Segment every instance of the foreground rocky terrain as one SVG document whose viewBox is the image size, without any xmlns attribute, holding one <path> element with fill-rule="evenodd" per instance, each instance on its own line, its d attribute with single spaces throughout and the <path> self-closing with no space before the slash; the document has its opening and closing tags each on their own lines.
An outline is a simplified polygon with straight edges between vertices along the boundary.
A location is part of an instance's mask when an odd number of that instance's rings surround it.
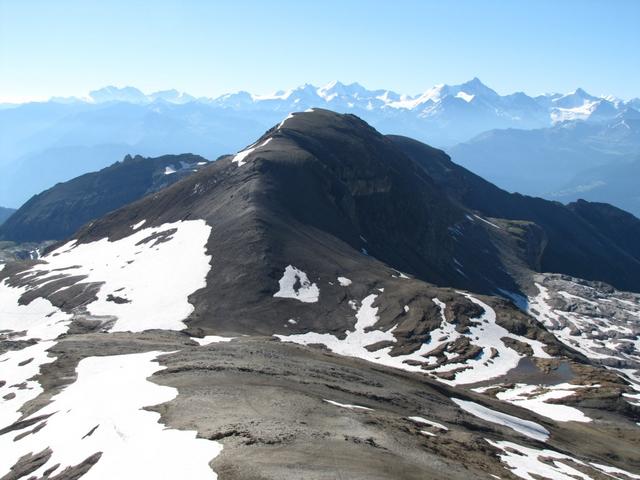
<svg viewBox="0 0 640 480">
<path fill-rule="evenodd" d="M 621 479 L 640 478 L 640 410 L 638 399 L 638 295 L 601 283 L 636 286 L 634 252 L 568 208 L 499 191 L 451 163 L 443 153 L 407 139 L 383 137 L 354 116 L 314 111 L 290 116 L 243 151 L 221 159 L 182 180 L 83 227 L 72 239 L 50 248 L 41 258 L 7 263 L 0 270 L 0 478 L 216 478 L 229 479 L 430 478 Z M 580 270 L 579 257 L 590 255 L 589 281 L 568 276 Z M 564 238 L 562 229 L 577 228 L 584 236 L 577 242 Z M 597 245 L 616 245 L 616 249 L 591 256 Z M 540 273 L 550 264 L 557 273 Z"/>
</svg>

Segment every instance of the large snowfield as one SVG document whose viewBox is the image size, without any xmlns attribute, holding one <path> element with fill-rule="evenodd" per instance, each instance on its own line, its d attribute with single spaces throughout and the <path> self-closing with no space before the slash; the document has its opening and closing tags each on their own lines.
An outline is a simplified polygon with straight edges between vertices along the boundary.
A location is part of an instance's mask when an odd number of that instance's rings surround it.
<svg viewBox="0 0 640 480">
<path fill-rule="evenodd" d="M 152 329 L 181 330 L 187 326 L 182 322 L 194 309 L 187 299 L 190 294 L 206 286 L 206 275 L 209 271 L 211 258 L 206 252 L 206 244 L 212 229 L 202 219 L 162 224 L 158 227 L 152 227 L 135 230 L 131 235 L 113 242 L 105 238 L 94 242 L 81 244 L 71 241 L 42 258 L 44 263 L 35 265 L 30 271 L 35 275 L 45 272 L 43 279 L 53 277 L 61 271 L 71 275 L 81 275 L 86 277 L 82 282 L 95 282 L 101 284 L 96 300 L 86 305 L 90 314 L 98 316 L 117 316 L 115 324 L 108 330 L 137 332 Z"/>
<path fill-rule="evenodd" d="M 0 331 L 4 339 L 25 341 L 24 348 L 9 350 L 0 355 L 0 430 L 14 423 L 44 416 L 41 421 L 0 434 L 0 478 L 23 456 L 51 448 L 52 457 L 31 475 L 40 476 L 57 464 L 53 474 L 79 464 L 96 453 L 101 452 L 100 460 L 81 478 L 96 479 L 132 478 L 185 479 L 216 478 L 208 463 L 223 449 L 220 443 L 196 438 L 196 432 L 173 430 L 159 423 L 159 415 L 144 408 L 173 400 L 178 394 L 177 389 L 155 384 L 147 379 L 162 368 L 156 359 L 161 352 L 156 351 L 133 354 L 83 358 L 77 368 L 77 379 L 52 398 L 52 402 L 25 418 L 22 407 L 44 391 L 36 378 L 41 366 L 57 359 L 47 352 L 69 328 L 74 318 L 40 297 L 22 306 L 19 299 L 30 289 L 23 286 L 10 286 L 5 279 L 0 284 Z M 187 326 L 183 322 L 194 309 L 187 299 L 193 292 L 205 286 L 211 258 L 205 251 L 211 229 L 203 220 L 170 223 L 143 229 L 144 220 L 133 226 L 131 235 L 116 241 L 105 239 L 83 244 L 71 241 L 45 256 L 27 272 L 24 278 L 38 279 L 41 283 L 55 280 L 60 273 L 81 277 L 83 283 L 95 282 L 99 287 L 97 298 L 86 305 L 88 314 L 116 319 L 105 325 L 105 330 L 139 332 L 149 329 L 182 330 Z M 202 345 L 229 339 L 210 335 L 199 341 Z"/>
<path fill-rule="evenodd" d="M 77 380 L 53 398 L 53 402 L 31 416 L 51 415 L 38 424 L 36 432 L 15 440 L 16 436 L 35 427 L 29 426 L 0 436 L 0 449 L 3 459 L 0 465 L 0 474 L 7 474 L 9 469 L 21 456 L 51 448 L 52 457 L 33 474 L 38 477 L 57 464 L 57 472 L 78 464 L 97 452 L 102 452 L 100 459 L 82 478 L 108 480 L 130 478 L 178 479 L 210 479 L 216 477 L 208 463 L 223 450 L 221 443 L 197 438 L 195 432 L 173 430 L 159 423 L 160 415 L 143 408 L 172 400 L 178 393 L 175 388 L 157 385 L 147 378 L 163 368 L 156 361 L 161 352 L 84 358 L 77 367 Z"/>
</svg>

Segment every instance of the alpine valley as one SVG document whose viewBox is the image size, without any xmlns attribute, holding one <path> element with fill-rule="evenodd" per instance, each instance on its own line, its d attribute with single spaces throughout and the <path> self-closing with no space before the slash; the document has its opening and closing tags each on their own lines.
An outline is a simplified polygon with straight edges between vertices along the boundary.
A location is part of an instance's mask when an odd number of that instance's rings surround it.
<svg viewBox="0 0 640 480">
<path fill-rule="evenodd" d="M 639 479 L 640 471 L 640 219 L 613 206 L 582 200 L 567 204 L 507 192 L 452 161 L 445 152 L 405 136 L 382 134 L 356 115 L 306 107 L 302 89 L 299 113 L 283 114 L 266 130 L 212 163 L 192 153 L 150 152 L 65 181 L 35 196 L 2 224 L 0 238 L 29 255 L 6 255 L 0 270 L 0 479 L 7 479 L 347 479 Z M 401 98 L 379 91 L 361 102 L 383 112 L 376 125 L 381 130 L 386 118 L 429 117 L 429 109 L 467 108 L 478 100 L 478 114 L 487 115 L 485 87 L 475 80 L 467 86 L 441 88 L 424 98 Z M 533 100 L 517 95 L 501 98 L 502 111 L 492 113 L 496 129 L 526 120 L 528 126 L 550 128 L 555 116 L 588 115 L 565 96 Z M 214 108 L 168 91 L 152 99 L 128 89 L 95 93 L 95 103 L 125 96 L 132 113 L 151 105 L 160 110 Z M 286 93 L 258 102 L 246 94 L 224 99 L 229 109 L 296 98 Z M 599 99 L 591 110 L 614 117 L 632 106 Z M 252 126 L 229 137 L 234 143 L 278 113 L 272 108 Z M 335 85 L 322 91 L 326 102 L 341 102 L 345 86 Z M 76 116 L 93 115 L 96 104 L 70 102 Z M 475 134 L 472 127 L 455 131 L 463 137 Z M 234 131 L 233 113 L 224 128 Z"/>
</svg>

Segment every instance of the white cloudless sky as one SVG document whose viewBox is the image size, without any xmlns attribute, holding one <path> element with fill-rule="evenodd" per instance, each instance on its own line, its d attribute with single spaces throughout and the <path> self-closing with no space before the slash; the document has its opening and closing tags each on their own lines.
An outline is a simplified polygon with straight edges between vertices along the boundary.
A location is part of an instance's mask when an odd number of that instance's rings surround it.
<svg viewBox="0 0 640 480">
<path fill-rule="evenodd" d="M 369 88 L 387 88 L 410 94 L 420 93 L 437 83 L 461 83 L 476 76 L 502 94 L 520 91 L 535 94 L 553 91 L 567 92 L 581 87 L 594 94 L 611 94 L 626 98 L 640 96 L 640 0 L 456 0 L 440 1 L 418 0 L 229 1 L 127 0 L 0 0 L 0 101 L 18 101 L 84 94 L 107 85 L 134 86 L 146 92 L 174 88 L 196 95 L 215 96 L 240 89 L 265 94 L 306 83 L 323 84 L 335 79 L 347 83 L 356 81 Z"/>
</svg>

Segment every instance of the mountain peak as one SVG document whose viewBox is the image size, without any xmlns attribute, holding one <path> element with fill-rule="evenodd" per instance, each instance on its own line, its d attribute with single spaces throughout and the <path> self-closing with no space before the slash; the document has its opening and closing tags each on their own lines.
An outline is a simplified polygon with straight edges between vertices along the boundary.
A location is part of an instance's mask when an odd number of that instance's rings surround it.
<svg viewBox="0 0 640 480">
<path fill-rule="evenodd" d="M 578 87 L 573 91 L 563 96 L 566 97 L 572 97 L 579 98 L 585 100 L 589 100 L 593 101 L 596 100 L 600 100 L 601 98 L 594 96 L 590 94 L 582 88 Z"/>
<path fill-rule="evenodd" d="M 100 89 L 89 92 L 89 97 L 96 103 L 103 103 L 116 101 L 134 103 L 146 103 L 149 101 L 145 94 L 137 88 L 129 86 L 121 87 L 111 86 L 107 86 Z"/>
<path fill-rule="evenodd" d="M 326 84 L 317 90 L 318 95 L 328 101 L 330 101 L 337 97 L 353 97 L 357 99 L 362 96 L 371 96 L 366 94 L 371 92 L 357 82 L 346 84 L 336 80 Z"/>
<path fill-rule="evenodd" d="M 475 75 L 472 79 L 464 83 L 463 85 L 472 85 L 485 86 L 485 84 L 476 76 Z"/>
<path fill-rule="evenodd" d="M 479 96 L 498 97 L 499 95 L 495 91 L 484 84 L 478 77 L 474 77 L 474 78 L 462 84 L 457 86 L 458 90 L 471 95 Z"/>
<path fill-rule="evenodd" d="M 149 95 L 149 98 L 154 101 L 160 100 L 173 103 L 186 103 L 195 100 L 195 98 L 187 93 L 181 92 L 175 89 L 169 89 L 155 92 Z"/>
<path fill-rule="evenodd" d="M 320 86 L 320 90 L 330 90 L 336 88 L 344 87 L 345 85 L 341 82 L 338 80 L 334 80 L 329 82 L 321 87 Z"/>
</svg>

